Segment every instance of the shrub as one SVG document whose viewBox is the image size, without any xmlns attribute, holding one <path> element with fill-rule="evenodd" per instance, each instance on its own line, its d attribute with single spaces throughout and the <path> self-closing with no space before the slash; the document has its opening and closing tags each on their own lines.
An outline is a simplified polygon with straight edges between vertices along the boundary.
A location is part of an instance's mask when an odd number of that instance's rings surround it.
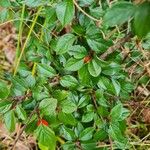
<svg viewBox="0 0 150 150">
<path fill-rule="evenodd" d="M 1 0 L 0 4 L 3 8 L 0 17 L 1 22 L 12 20 L 18 31 L 18 40 L 14 70 L 14 74 L 10 74 L 5 77 L 6 82 L 0 81 L 0 111 L 7 129 L 11 132 L 15 131 L 16 123 L 21 122 L 22 128 L 19 137 L 24 130 L 28 134 L 34 134 L 37 138 L 40 149 L 53 150 L 60 146 L 63 150 L 74 149 L 80 149 L 89 150 L 100 149 L 102 142 L 109 143 L 111 147 L 122 149 L 129 149 L 129 142 L 125 135 L 126 127 L 126 119 L 129 114 L 129 110 L 123 106 L 123 102 L 129 100 L 134 86 L 125 69 L 125 56 L 120 51 L 123 46 L 130 48 L 136 44 L 129 42 L 135 33 L 140 39 L 144 38 L 150 30 L 148 21 L 150 9 L 150 3 L 148 2 L 138 5 L 132 3 L 127 1 L 116 2 L 109 8 L 107 1 L 81 0 L 23 0 L 10 1 L 8 0 Z M 139 17 L 140 11 L 146 10 L 142 18 Z M 146 24 L 141 24 L 142 20 Z M 14 146 L 18 139 L 16 138 Z M 119 33 L 116 29 L 120 30 Z M 127 21 L 129 22 L 127 27 Z"/>
</svg>

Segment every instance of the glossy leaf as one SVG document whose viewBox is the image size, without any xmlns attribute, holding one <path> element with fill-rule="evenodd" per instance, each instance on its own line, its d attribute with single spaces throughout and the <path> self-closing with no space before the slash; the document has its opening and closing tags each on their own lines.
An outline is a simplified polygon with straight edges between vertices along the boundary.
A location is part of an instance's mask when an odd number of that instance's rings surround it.
<svg viewBox="0 0 150 150">
<path fill-rule="evenodd" d="M 87 65 L 84 65 L 78 72 L 79 78 L 82 84 L 88 86 L 90 85 L 91 81 L 91 76 L 88 70 L 88 69 Z"/>
<path fill-rule="evenodd" d="M 87 54 L 87 53 L 86 49 L 82 46 L 78 45 L 73 45 L 75 46 L 72 46 L 68 53 L 73 56 L 75 57 L 73 58 L 80 59 L 84 58 Z"/>
<path fill-rule="evenodd" d="M 69 89 L 69 87 L 73 88 L 77 86 L 78 84 L 78 82 L 76 78 L 70 75 L 65 75 L 67 76 L 63 76 L 60 81 L 60 84 L 64 87 L 68 87 Z"/>
<path fill-rule="evenodd" d="M 133 20 L 133 30 L 138 37 L 141 38 L 145 37 L 150 31 L 150 20 L 149 22 L 150 18 L 150 3 L 146 1 L 146 2 L 143 3 L 139 5 L 137 9 L 136 8 L 136 12 Z"/>
<path fill-rule="evenodd" d="M 91 127 L 85 129 L 80 133 L 79 137 L 81 141 L 86 141 L 91 139 L 92 138 L 94 129 Z"/>
<path fill-rule="evenodd" d="M 18 116 L 18 118 L 23 119 L 21 120 L 26 120 L 27 119 L 27 115 L 25 110 L 23 109 L 21 105 L 18 105 L 16 108 L 16 112 Z"/>
<path fill-rule="evenodd" d="M 119 96 L 121 88 L 120 83 L 116 80 L 112 79 L 112 82 L 116 92 L 116 95 Z"/>
<path fill-rule="evenodd" d="M 15 129 L 16 124 L 16 120 L 14 112 L 14 110 L 12 110 L 8 111 L 7 113 L 5 113 L 4 117 L 4 121 L 7 128 L 10 132 L 13 132 Z"/>
<path fill-rule="evenodd" d="M 2 100 L 4 101 L 0 101 L 0 113 L 5 113 L 11 108 L 12 104 L 10 101 Z"/>
<path fill-rule="evenodd" d="M 57 99 L 52 98 L 49 98 L 42 100 L 39 105 L 39 108 L 42 114 L 45 115 L 54 115 L 55 113 L 55 112 L 57 105 Z"/>
<path fill-rule="evenodd" d="M 76 111 L 77 107 L 71 100 L 67 99 L 67 100 L 62 101 L 61 105 L 62 107 L 62 112 L 67 113 L 71 113 L 75 111 Z"/>
<path fill-rule="evenodd" d="M 111 111 L 111 115 L 110 113 L 112 121 L 116 122 L 117 121 L 121 121 L 125 119 L 129 114 L 129 111 L 127 109 L 123 108 L 122 104 L 119 104 L 114 107 L 113 108 Z"/>
<path fill-rule="evenodd" d="M 72 126 L 76 125 L 77 122 L 73 115 L 69 113 L 65 113 L 61 112 L 58 114 L 58 119 L 66 125 L 72 125 Z"/>
<path fill-rule="evenodd" d="M 117 125 L 113 124 L 111 125 L 110 126 L 108 132 L 110 136 L 115 142 L 118 148 L 122 149 L 123 148 L 128 148 L 128 140 L 122 135 L 121 131 Z"/>
<path fill-rule="evenodd" d="M 74 5 L 72 0 L 65 0 L 57 5 L 56 10 L 57 16 L 59 20 L 63 26 L 69 24 L 72 20 L 74 16 L 75 8 L 74 10 Z"/>
<path fill-rule="evenodd" d="M 0 2 L 0 6 L 3 7 L 10 7 L 11 5 L 10 0 L 1 0 Z"/>
<path fill-rule="evenodd" d="M 101 53 L 107 50 L 112 44 L 110 41 L 106 41 L 102 39 L 98 38 L 99 39 L 93 39 L 87 38 L 87 42 L 91 49 L 96 52 L 98 53 L 102 52 Z"/>
<path fill-rule="evenodd" d="M 73 130 L 69 128 L 65 127 L 63 127 L 62 130 L 63 130 L 63 134 L 65 139 L 71 141 L 75 139 L 75 136 Z"/>
<path fill-rule="evenodd" d="M 54 69 L 50 66 L 46 64 L 38 64 L 37 68 L 39 73 L 40 74 L 46 77 L 54 77 L 52 76 L 56 75 L 56 73 Z"/>
<path fill-rule="evenodd" d="M 78 107 L 80 108 L 85 107 L 88 103 L 89 105 L 90 97 L 89 95 L 88 95 L 83 95 L 80 99 L 78 103 Z"/>
<path fill-rule="evenodd" d="M 9 94 L 9 88 L 8 88 L 6 83 L 2 82 L 0 82 L 0 99 L 2 99 L 6 98 Z"/>
<path fill-rule="evenodd" d="M 88 65 L 88 70 L 89 72 L 93 77 L 97 77 L 101 72 L 101 67 L 97 61 L 98 60 L 93 59 Z"/>
<path fill-rule="evenodd" d="M 58 40 L 55 50 L 57 54 L 63 54 L 67 52 L 67 50 L 68 52 L 75 40 L 75 36 L 73 34 L 67 33 L 69 34 L 66 34 L 60 37 Z"/>
<path fill-rule="evenodd" d="M 65 67 L 65 69 L 69 71 L 76 71 L 80 69 L 83 65 L 83 60 L 73 59 L 75 58 L 71 58 L 66 62 Z"/>
<path fill-rule="evenodd" d="M 107 23 L 107 25 L 112 27 L 116 25 L 120 25 L 127 21 L 133 16 L 135 11 L 135 7 L 132 3 L 128 2 L 121 2 L 119 3 L 118 3 L 114 5 L 110 8 L 109 8 L 104 17 L 104 21 L 106 25 Z"/>
<path fill-rule="evenodd" d="M 86 114 L 82 116 L 82 122 L 89 122 L 93 120 L 94 116 L 94 112 L 90 112 L 86 113 Z"/>
<path fill-rule="evenodd" d="M 25 2 L 24 2 L 27 6 L 32 7 L 37 7 L 41 5 L 42 4 L 42 0 L 25 0 Z"/>
<path fill-rule="evenodd" d="M 41 125 L 39 126 L 38 127 L 35 131 L 35 135 L 37 138 L 39 143 L 43 145 L 44 146 L 48 147 L 49 149 L 50 150 L 55 150 L 56 148 L 56 138 L 54 133 L 50 128 L 46 126 Z"/>
</svg>

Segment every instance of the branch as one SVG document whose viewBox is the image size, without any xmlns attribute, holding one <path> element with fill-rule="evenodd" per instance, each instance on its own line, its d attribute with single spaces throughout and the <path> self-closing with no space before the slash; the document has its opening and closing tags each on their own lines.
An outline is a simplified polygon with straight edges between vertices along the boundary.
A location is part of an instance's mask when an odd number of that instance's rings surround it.
<svg viewBox="0 0 150 150">
<path fill-rule="evenodd" d="M 88 14 L 80 7 L 76 1 L 77 0 L 73 0 L 74 5 L 76 6 L 78 10 L 82 12 L 84 15 L 93 20 L 97 22 L 101 22 L 101 20 L 99 20 Z"/>
<path fill-rule="evenodd" d="M 107 51 L 103 53 L 100 57 L 102 60 L 106 59 L 108 55 L 109 55 L 116 51 L 116 49 L 118 49 L 122 46 L 124 46 L 122 45 L 131 40 L 131 38 L 132 34 L 130 33 L 128 34 L 124 37 L 120 39 L 117 43 L 107 49 Z"/>
<path fill-rule="evenodd" d="M 25 50 L 27 44 L 30 38 L 30 36 L 35 25 L 39 15 L 42 9 L 42 5 L 38 10 L 32 24 L 26 39 L 23 46 L 22 50 L 17 60 L 16 61 L 15 67 L 14 70 L 14 75 L 13 73 L 14 77 L 17 73 L 20 63 L 21 60 Z"/>
<path fill-rule="evenodd" d="M 17 137 L 15 138 L 12 149 L 10 150 L 15 150 L 16 143 L 17 143 L 24 131 L 30 121 L 32 117 L 36 111 L 37 107 L 38 109 L 39 104 L 38 102 L 34 109 L 31 113 L 27 120 L 28 120 L 26 124 L 24 124 L 19 133 Z"/>
<path fill-rule="evenodd" d="M 22 96 L 17 96 L 9 98 L 13 100 L 13 101 L 11 109 L 15 108 L 17 104 L 21 103 L 23 101 L 27 98 L 31 97 L 32 95 L 32 93 L 30 92 Z"/>
<path fill-rule="evenodd" d="M 16 96 L 12 98 L 13 100 L 18 101 L 23 101 L 23 100 L 32 96 L 32 93 L 30 92 L 22 96 Z"/>
</svg>

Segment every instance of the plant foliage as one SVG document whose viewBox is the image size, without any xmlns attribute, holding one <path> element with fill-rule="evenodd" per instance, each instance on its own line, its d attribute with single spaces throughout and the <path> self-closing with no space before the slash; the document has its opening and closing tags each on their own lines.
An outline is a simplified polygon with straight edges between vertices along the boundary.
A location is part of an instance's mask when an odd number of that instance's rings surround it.
<svg viewBox="0 0 150 150">
<path fill-rule="evenodd" d="M 139 39 L 144 39 L 150 30 L 150 4 L 148 1 L 137 5 L 128 1 L 123 1 L 115 2 L 109 7 L 108 1 L 86 0 L 23 0 L 10 1 L 8 0 L 0 0 L 0 6 L 4 7 L 0 15 L 0 19 L 1 23 L 12 20 L 18 31 L 18 41 L 15 65 L 15 73 L 6 77 L 5 81 L 0 81 L 0 111 L 7 128 L 12 133 L 15 129 L 16 123 L 21 122 L 25 127 L 26 134 L 34 134 L 38 141 L 39 147 L 44 150 L 54 150 L 59 147 L 64 150 L 72 149 L 73 150 L 78 149 L 89 150 L 100 149 L 101 142 L 113 144 L 111 146 L 117 149 L 127 149 L 131 146 L 125 134 L 126 128 L 126 119 L 129 114 L 129 110 L 124 107 L 123 102 L 129 100 L 134 86 L 123 66 L 124 62 L 124 56 L 120 54 L 120 47 L 116 47 L 114 54 L 107 51 L 113 46 L 116 39 L 126 35 L 128 31 L 132 32 L 132 36 L 137 35 Z M 126 29 L 122 32 L 113 34 L 109 39 L 107 35 L 118 26 L 121 30 Z M 107 53 L 110 54 L 104 59 L 100 56 Z M 21 45 L 23 36 L 27 39 Z"/>
</svg>

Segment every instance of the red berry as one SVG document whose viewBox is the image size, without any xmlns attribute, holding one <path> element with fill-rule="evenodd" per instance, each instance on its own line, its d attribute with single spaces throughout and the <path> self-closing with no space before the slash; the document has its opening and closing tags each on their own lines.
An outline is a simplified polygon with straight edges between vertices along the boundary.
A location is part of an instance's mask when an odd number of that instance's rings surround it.
<svg viewBox="0 0 150 150">
<path fill-rule="evenodd" d="M 86 63 L 90 62 L 92 58 L 88 55 L 89 56 L 84 57 L 84 63 Z"/>
<path fill-rule="evenodd" d="M 49 125 L 47 121 L 43 119 L 41 119 L 37 122 L 37 126 L 42 125 L 40 124 L 47 126 Z"/>
</svg>

